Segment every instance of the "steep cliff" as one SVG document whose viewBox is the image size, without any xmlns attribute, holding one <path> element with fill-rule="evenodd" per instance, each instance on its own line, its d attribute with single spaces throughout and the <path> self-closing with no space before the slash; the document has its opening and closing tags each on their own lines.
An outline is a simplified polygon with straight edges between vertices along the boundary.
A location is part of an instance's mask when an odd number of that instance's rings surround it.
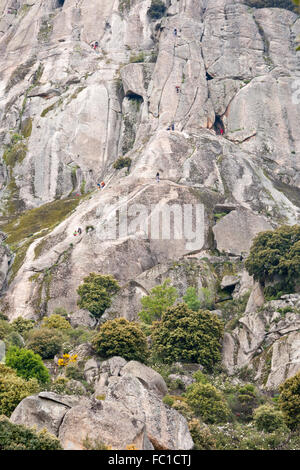
<svg viewBox="0 0 300 470">
<path fill-rule="evenodd" d="M 235 0 L 169 0 L 163 17 L 154 19 L 146 15 L 152 0 L 35 0 L 0 0 L 0 133 L 1 155 L 0 178 L 1 230 L 7 234 L 6 244 L 14 253 L 14 261 L 1 265 L 3 284 L 2 309 L 11 320 L 19 316 L 37 319 L 59 306 L 78 314 L 76 287 L 89 272 L 112 273 L 124 286 L 109 313 L 136 319 L 140 297 L 161 280 L 171 276 L 176 286 L 182 288 L 192 283 L 200 287 L 209 285 L 216 292 L 222 276 L 212 268 L 212 263 L 242 263 L 235 270 L 239 277 L 238 296 L 252 289 L 252 282 L 245 273 L 242 262 L 256 233 L 284 224 L 299 224 L 300 190 L 300 108 L 297 97 L 300 69 L 300 52 L 296 53 L 296 39 L 300 32 L 300 19 L 296 13 L 284 9 L 268 8 L 257 9 Z M 235 360 L 246 345 L 241 333 L 228 334 L 225 343 L 225 363 L 229 370 L 249 363 L 252 355 Z M 159 210 L 169 217 L 166 207 L 180 219 L 177 236 L 163 239 L 156 230 Z M 112 166 L 119 156 L 131 158 L 130 169 L 117 170 Z M 243 328 L 256 336 L 252 318 L 242 322 Z M 107 184 L 103 190 L 96 189 L 102 179 Z M 157 172 L 161 175 L 159 184 L 154 178 Z M 80 226 L 83 234 L 73 236 Z M 4 257 L 12 256 L 6 246 Z M 296 321 L 293 334 L 300 327 Z"/>
</svg>

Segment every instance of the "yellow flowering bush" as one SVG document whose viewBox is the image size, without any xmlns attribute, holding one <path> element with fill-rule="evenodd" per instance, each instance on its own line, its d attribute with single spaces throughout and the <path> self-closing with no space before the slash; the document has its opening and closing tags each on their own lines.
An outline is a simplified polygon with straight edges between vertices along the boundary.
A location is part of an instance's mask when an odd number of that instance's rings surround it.
<svg viewBox="0 0 300 470">
<path fill-rule="evenodd" d="M 67 354 L 63 354 L 62 358 L 59 358 L 58 361 L 58 365 L 62 367 L 65 367 L 72 363 L 76 363 L 77 359 L 77 354 L 73 355 Z"/>
</svg>

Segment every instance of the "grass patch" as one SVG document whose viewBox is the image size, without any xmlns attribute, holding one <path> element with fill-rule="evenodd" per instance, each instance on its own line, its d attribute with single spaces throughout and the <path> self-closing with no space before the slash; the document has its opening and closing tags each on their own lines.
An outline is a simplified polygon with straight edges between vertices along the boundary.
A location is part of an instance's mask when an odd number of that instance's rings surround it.
<svg viewBox="0 0 300 470">
<path fill-rule="evenodd" d="M 8 235 L 6 242 L 9 245 L 17 243 L 44 229 L 49 229 L 53 228 L 65 218 L 70 212 L 76 208 L 80 200 L 80 197 L 72 197 L 55 201 L 27 211 L 22 214 L 15 220 L 0 228 Z"/>
<path fill-rule="evenodd" d="M 33 241 L 46 235 L 60 223 L 76 208 L 80 201 L 80 197 L 71 197 L 69 198 L 55 201 L 34 209 L 24 212 L 12 221 L 1 226 L 1 230 L 7 234 L 6 242 L 11 248 L 15 255 L 14 261 L 11 270 L 10 282 L 13 279 L 23 263 L 27 250 Z M 43 248 L 38 245 L 35 252 L 36 253 Z"/>
</svg>

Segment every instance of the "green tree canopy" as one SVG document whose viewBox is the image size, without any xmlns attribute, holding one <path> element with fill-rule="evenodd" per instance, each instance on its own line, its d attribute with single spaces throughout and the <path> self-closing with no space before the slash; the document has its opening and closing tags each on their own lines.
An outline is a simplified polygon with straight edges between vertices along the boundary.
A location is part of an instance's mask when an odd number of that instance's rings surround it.
<svg viewBox="0 0 300 470">
<path fill-rule="evenodd" d="M 23 378 L 27 380 L 31 378 L 36 378 L 40 383 L 44 384 L 49 382 L 50 376 L 47 368 L 43 365 L 42 359 L 40 355 L 36 354 L 32 351 L 16 347 L 12 347 L 7 351 L 6 358 L 6 365 L 10 367 L 15 370 L 18 376 Z"/>
<path fill-rule="evenodd" d="M 57 438 L 44 430 L 37 432 L 33 429 L 29 429 L 22 425 L 18 425 L 11 422 L 3 416 L 0 416 L 0 451 L 7 450 L 62 450 L 61 444 Z"/>
<path fill-rule="evenodd" d="M 217 423 L 226 422 L 230 415 L 230 411 L 224 397 L 221 392 L 216 389 L 213 385 L 208 383 L 206 384 L 196 382 L 188 387 L 185 396 L 186 396 L 188 405 L 192 408 L 195 413 L 202 418 L 205 423 Z"/>
<path fill-rule="evenodd" d="M 196 311 L 200 309 L 207 309 L 205 308 L 211 309 L 214 305 L 214 297 L 212 293 L 208 288 L 202 287 L 198 290 L 194 287 L 190 287 L 186 289 L 186 293 L 183 297 L 183 300 L 187 305 L 189 309 Z"/>
<path fill-rule="evenodd" d="M 143 309 L 139 314 L 142 321 L 150 325 L 154 320 L 159 320 L 166 309 L 174 304 L 178 297 L 177 288 L 170 286 L 170 279 L 166 279 L 162 285 L 156 286 L 152 288 L 149 295 L 142 297 L 141 301 Z"/>
<path fill-rule="evenodd" d="M 99 331 L 92 340 L 92 344 L 97 353 L 102 357 L 108 358 L 114 356 L 120 356 L 128 360 L 136 360 L 141 362 L 145 361 L 148 355 L 147 339 L 146 337 L 137 323 L 128 321 L 124 318 L 119 318 L 105 322 L 100 328 Z"/>
<path fill-rule="evenodd" d="M 16 375 L 16 371 L 0 363 L 0 415 L 3 414 L 9 417 L 18 404 L 26 397 L 35 393 L 39 392 L 39 386 L 37 380 L 34 378 L 27 381 L 22 378 Z"/>
<path fill-rule="evenodd" d="M 265 231 L 258 234 L 253 241 L 248 258 L 246 260 L 245 265 L 250 275 L 253 275 L 255 279 L 263 282 L 268 279 L 272 281 L 275 275 L 285 276 L 288 282 L 294 282 L 300 275 L 300 225 L 282 226 L 273 231 Z"/>
<path fill-rule="evenodd" d="M 199 363 L 208 369 L 212 369 L 215 363 L 219 361 L 221 357 L 220 350 L 221 346 L 220 341 L 223 334 L 223 323 L 216 315 L 206 310 L 200 310 L 196 312 L 188 308 L 186 304 L 182 303 L 169 308 L 163 313 L 161 321 L 154 323 L 152 335 L 153 345 L 153 351 L 158 358 L 166 362 L 174 362 L 178 361 Z"/>
<path fill-rule="evenodd" d="M 101 317 L 104 312 L 111 304 L 111 298 L 119 291 L 120 287 L 117 281 L 113 276 L 92 273 L 83 280 L 83 284 L 78 287 L 77 292 L 80 297 L 78 304 L 81 308 L 86 309 L 96 317 Z"/>
<path fill-rule="evenodd" d="M 300 371 L 296 375 L 288 379 L 281 385 L 279 389 L 280 393 L 279 400 L 279 404 L 280 408 L 283 413 L 285 421 L 288 427 L 293 430 L 300 429 Z"/>
</svg>

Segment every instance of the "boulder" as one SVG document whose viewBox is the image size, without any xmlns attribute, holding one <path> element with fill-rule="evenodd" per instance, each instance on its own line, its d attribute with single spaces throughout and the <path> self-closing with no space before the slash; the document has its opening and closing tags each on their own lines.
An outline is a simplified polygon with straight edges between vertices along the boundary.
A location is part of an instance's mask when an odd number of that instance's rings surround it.
<svg viewBox="0 0 300 470">
<path fill-rule="evenodd" d="M 145 419 L 147 436 L 153 445 L 155 449 L 182 450 L 188 450 L 193 448 L 193 441 L 190 435 L 187 422 L 184 417 L 175 410 L 167 406 L 165 406 L 157 394 L 149 390 L 135 377 L 129 374 L 120 377 L 112 377 L 109 382 L 105 401 L 113 403 L 120 403 L 130 410 L 133 415 L 138 419 L 142 411 Z"/>
<path fill-rule="evenodd" d="M 100 368 L 100 374 L 105 373 L 107 373 L 109 377 L 110 376 L 119 376 L 122 368 L 127 364 L 127 362 L 124 358 L 117 356 L 115 356 L 101 363 Z"/>
<path fill-rule="evenodd" d="M 264 217 L 256 215 L 251 211 L 244 209 L 239 209 L 231 212 L 219 220 L 213 229 L 218 251 L 223 251 L 230 254 L 239 255 L 249 252 L 253 238 L 261 231 L 271 230 L 272 226 L 267 221 Z"/>
<path fill-rule="evenodd" d="M 245 313 L 254 312 L 260 307 L 264 304 L 264 295 L 263 288 L 259 282 L 255 282 L 249 298 L 246 306 Z"/>
<path fill-rule="evenodd" d="M 21 401 L 12 414 L 10 418 L 13 423 L 33 427 L 39 430 L 46 428 L 51 434 L 58 435 L 59 428 L 64 417 L 67 411 L 71 407 L 63 400 L 59 399 L 59 401 L 50 399 L 39 395 L 35 395 L 27 397 Z M 54 397 L 55 393 L 50 395 Z"/>
<path fill-rule="evenodd" d="M 226 275 L 222 278 L 221 283 L 221 288 L 224 289 L 228 287 L 232 287 L 236 285 L 239 281 L 239 277 L 237 276 L 230 275 Z"/>
<path fill-rule="evenodd" d="M 96 327 L 95 326 L 97 325 L 97 321 L 95 317 L 85 310 L 78 310 L 76 311 L 70 315 L 70 322 L 72 327 L 75 328 L 79 326 L 86 327 L 91 329 Z"/>
<path fill-rule="evenodd" d="M 87 438 L 94 445 L 100 442 L 114 449 L 121 450 L 125 450 L 127 445 L 134 444 L 137 449 L 142 450 L 152 450 L 153 448 L 147 437 L 144 417 L 142 411 L 137 415 L 135 415 L 121 403 L 94 400 L 87 406 L 76 406 L 68 411 L 60 428 L 59 433 L 59 438 L 62 445 L 65 450 L 79 450 L 84 449 L 84 442 Z"/>
<path fill-rule="evenodd" d="M 149 390 L 155 393 L 160 397 L 165 396 L 168 392 L 168 390 L 165 382 L 161 375 L 152 369 L 139 362 L 135 361 L 130 361 L 121 369 L 120 374 L 122 376 L 126 374 L 130 374 L 134 376 L 139 379 L 142 384 Z"/>
<path fill-rule="evenodd" d="M 99 366 L 96 360 L 92 358 L 93 359 L 89 359 L 85 364 L 84 369 L 84 375 L 87 382 L 91 384 L 95 383 L 98 380 L 99 376 Z"/>
</svg>

